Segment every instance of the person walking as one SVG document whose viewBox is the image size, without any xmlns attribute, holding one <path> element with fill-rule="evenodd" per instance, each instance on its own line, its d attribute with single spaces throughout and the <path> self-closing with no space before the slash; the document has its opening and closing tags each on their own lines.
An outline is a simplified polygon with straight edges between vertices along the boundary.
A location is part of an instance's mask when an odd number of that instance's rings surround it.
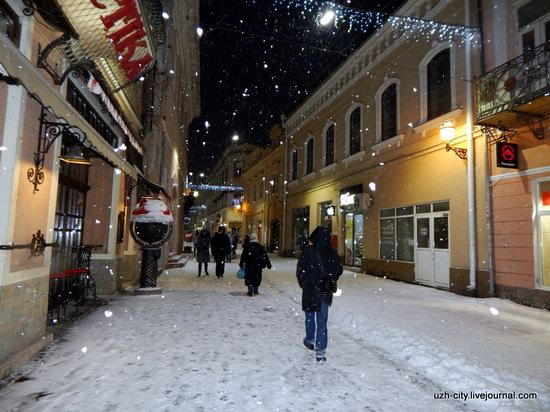
<svg viewBox="0 0 550 412">
<path fill-rule="evenodd" d="M 197 254 L 198 270 L 198 274 L 197 278 L 201 276 L 201 267 L 204 263 L 205 275 L 209 277 L 208 268 L 208 264 L 210 255 L 209 251 L 211 242 L 211 238 L 207 229 L 203 229 L 198 236 L 196 242 Z"/>
<path fill-rule="evenodd" d="M 193 245 L 193 256 L 195 256 L 197 251 L 197 241 L 200 234 L 200 232 L 199 230 L 195 230 L 193 233 L 192 237 Z"/>
<path fill-rule="evenodd" d="M 247 296 L 259 295 L 258 289 L 262 280 L 262 270 L 266 267 L 270 270 L 272 266 L 264 246 L 259 243 L 255 234 L 251 234 L 250 237 L 250 241 L 243 250 L 240 261 L 239 266 L 245 270 L 245 284 L 248 288 Z"/>
<path fill-rule="evenodd" d="M 229 238 L 225 232 L 225 228 L 223 226 L 219 226 L 217 233 L 212 237 L 211 244 L 211 248 L 212 254 L 216 263 L 216 277 L 219 278 L 223 277 L 225 268 L 225 260 L 229 252 L 230 252 L 231 246 Z"/>
<path fill-rule="evenodd" d="M 305 313 L 305 329 L 306 335 L 303 341 L 304 346 L 310 350 L 315 350 L 317 363 L 326 363 L 326 350 L 328 342 L 328 331 L 327 324 L 329 307 L 332 303 L 333 294 L 336 290 L 336 282 L 342 273 L 343 268 L 336 250 L 332 249 L 330 234 L 326 227 L 318 226 L 311 234 L 308 239 L 308 244 L 304 249 L 298 261 L 296 274 L 299 285 L 302 290 L 302 308 Z"/>
</svg>

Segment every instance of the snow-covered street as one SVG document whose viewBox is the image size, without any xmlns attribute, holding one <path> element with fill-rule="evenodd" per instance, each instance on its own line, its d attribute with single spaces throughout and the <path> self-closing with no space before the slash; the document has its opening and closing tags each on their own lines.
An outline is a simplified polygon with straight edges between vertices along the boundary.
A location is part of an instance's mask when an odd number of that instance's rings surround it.
<svg viewBox="0 0 550 412">
<path fill-rule="evenodd" d="M 156 296 L 115 296 L 105 305 L 80 318 L 62 338 L 11 377 L 11 383 L 0 391 L 0 411 L 188 411 L 431 411 L 464 410 L 541 411 L 550 409 L 550 312 L 523 306 L 499 299 L 473 299 L 438 290 L 345 271 L 339 283 L 341 294 L 335 298 L 329 316 L 329 342 L 326 365 L 316 365 L 315 355 L 302 345 L 304 316 L 301 307 L 301 293 L 294 276 L 296 260 L 271 256 L 274 268 L 265 272 L 259 296 L 247 297 L 242 281 L 235 278 L 238 263 L 227 264 L 225 278 L 217 280 L 213 275 L 214 265 L 210 264 L 210 277 L 196 278 L 196 263 L 191 258 L 184 269 L 172 269 L 158 279 L 164 294 Z M 533 392 L 537 399 L 518 399 Z M 503 398 L 485 400 L 486 396 Z"/>
</svg>

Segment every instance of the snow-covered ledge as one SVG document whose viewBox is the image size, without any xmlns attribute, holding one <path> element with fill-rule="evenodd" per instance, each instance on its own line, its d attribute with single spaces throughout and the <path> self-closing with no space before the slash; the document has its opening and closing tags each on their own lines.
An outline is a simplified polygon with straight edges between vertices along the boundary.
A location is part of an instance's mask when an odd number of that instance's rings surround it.
<svg viewBox="0 0 550 412">
<path fill-rule="evenodd" d="M 426 131 L 430 130 L 437 129 L 444 123 L 447 121 L 453 121 L 464 112 L 462 108 L 458 108 L 442 115 L 431 120 L 422 122 L 414 126 L 415 133 L 421 133 L 423 138 L 425 137 Z"/>
<path fill-rule="evenodd" d="M 352 163 L 363 160 L 364 155 L 365 157 L 366 151 L 364 150 L 347 157 L 341 160 L 347 166 L 351 163 Z"/>
<path fill-rule="evenodd" d="M 405 135 L 403 134 L 399 134 L 395 136 L 375 144 L 371 146 L 371 151 L 376 153 L 378 155 L 380 151 L 391 148 L 391 147 L 395 147 L 399 148 L 400 147 Z"/>
<path fill-rule="evenodd" d="M 329 165 L 324 167 L 319 170 L 320 174 L 324 176 L 324 175 L 332 173 L 336 171 L 337 165 L 336 163 L 333 163 Z"/>
<path fill-rule="evenodd" d="M 298 180 L 293 180 L 295 181 L 292 181 L 287 184 L 287 188 L 290 189 L 291 189 L 297 186 L 298 184 Z"/>
</svg>

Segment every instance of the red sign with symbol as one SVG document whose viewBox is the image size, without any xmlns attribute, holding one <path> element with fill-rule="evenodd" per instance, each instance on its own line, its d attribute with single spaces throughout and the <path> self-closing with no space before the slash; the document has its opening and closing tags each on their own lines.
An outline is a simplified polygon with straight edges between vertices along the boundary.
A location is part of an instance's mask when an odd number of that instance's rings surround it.
<svg viewBox="0 0 550 412">
<path fill-rule="evenodd" d="M 510 143 L 504 142 L 497 142 L 496 148 L 497 154 L 497 166 L 505 168 L 513 168 L 517 169 L 518 167 L 519 148 L 517 144 Z"/>
</svg>

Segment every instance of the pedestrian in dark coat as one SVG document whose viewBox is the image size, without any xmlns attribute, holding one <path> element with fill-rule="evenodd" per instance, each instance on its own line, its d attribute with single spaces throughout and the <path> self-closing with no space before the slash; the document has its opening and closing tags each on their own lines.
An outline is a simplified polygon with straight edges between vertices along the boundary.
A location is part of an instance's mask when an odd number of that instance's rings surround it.
<svg viewBox="0 0 550 412">
<path fill-rule="evenodd" d="M 196 245 L 197 251 L 198 273 L 198 277 L 202 276 L 201 275 L 201 267 L 203 263 L 205 270 L 205 275 L 207 276 L 209 275 L 208 270 L 208 264 L 210 255 L 209 251 L 210 247 L 211 239 L 209 232 L 205 229 L 203 229 L 197 238 Z"/>
<path fill-rule="evenodd" d="M 305 313 L 305 322 L 306 336 L 303 342 L 306 347 L 311 350 L 315 349 L 317 362 L 323 363 L 327 360 L 325 356 L 328 340 L 327 322 L 328 318 L 328 309 L 331 304 L 336 283 L 343 271 L 343 268 L 336 250 L 332 249 L 330 234 L 327 228 L 319 225 L 311 234 L 308 239 L 308 245 L 304 249 L 298 262 L 296 275 L 299 285 L 302 289 L 302 308 Z"/>
<path fill-rule="evenodd" d="M 217 233 L 213 237 L 211 241 L 211 248 L 212 254 L 216 263 L 216 277 L 219 278 L 223 277 L 224 273 L 225 265 L 225 260 L 227 256 L 231 249 L 231 244 L 229 238 L 225 232 L 225 228 L 223 226 L 219 226 Z"/>
<path fill-rule="evenodd" d="M 270 270 L 272 266 L 271 263 L 264 247 L 257 240 L 257 236 L 253 233 L 250 237 L 250 241 L 243 250 L 240 261 L 239 266 L 245 270 L 245 284 L 248 288 L 247 296 L 259 295 L 258 289 L 262 280 L 262 270 L 266 267 Z"/>
<path fill-rule="evenodd" d="M 245 235 L 244 239 L 243 240 L 243 250 L 250 242 L 250 235 Z"/>
</svg>

